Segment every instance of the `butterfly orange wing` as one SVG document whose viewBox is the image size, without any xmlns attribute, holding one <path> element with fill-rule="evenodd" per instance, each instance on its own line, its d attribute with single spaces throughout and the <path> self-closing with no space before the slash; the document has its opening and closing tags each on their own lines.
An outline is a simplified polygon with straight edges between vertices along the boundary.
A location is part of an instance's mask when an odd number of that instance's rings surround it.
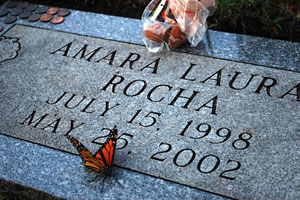
<svg viewBox="0 0 300 200">
<path fill-rule="evenodd" d="M 76 148 L 80 155 L 85 166 L 90 169 L 101 172 L 103 172 L 105 167 L 105 163 L 102 161 L 95 158 L 86 147 L 82 144 L 76 139 L 71 136 L 67 136 L 67 137 L 73 145 Z"/>
<path fill-rule="evenodd" d="M 106 168 L 110 168 L 113 162 L 114 157 L 115 153 L 117 137 L 117 130 L 118 129 L 114 128 L 109 136 L 109 137 L 99 150 L 94 154 L 94 156 L 99 162 L 103 162 Z"/>
</svg>

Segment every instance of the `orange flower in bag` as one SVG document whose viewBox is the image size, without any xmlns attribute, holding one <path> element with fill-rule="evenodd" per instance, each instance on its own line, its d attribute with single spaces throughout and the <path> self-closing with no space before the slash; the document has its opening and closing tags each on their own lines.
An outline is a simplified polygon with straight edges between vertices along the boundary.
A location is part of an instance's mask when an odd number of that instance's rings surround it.
<svg viewBox="0 0 300 200">
<path fill-rule="evenodd" d="M 206 30 L 206 19 L 208 15 L 209 11 L 208 12 L 207 7 L 215 6 L 215 0 L 153 0 L 147 7 L 144 12 L 143 16 L 144 28 L 144 33 L 145 37 L 144 40 L 146 45 L 149 50 L 155 52 L 160 51 L 164 47 L 171 48 L 175 48 L 179 46 L 188 40 L 191 42 L 192 46 L 196 46 L 202 39 L 204 34 Z"/>
</svg>

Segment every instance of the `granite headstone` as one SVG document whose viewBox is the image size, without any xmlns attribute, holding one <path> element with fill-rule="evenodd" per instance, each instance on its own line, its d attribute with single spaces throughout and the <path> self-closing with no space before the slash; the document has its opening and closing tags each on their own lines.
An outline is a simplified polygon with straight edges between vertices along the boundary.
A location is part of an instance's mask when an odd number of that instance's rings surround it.
<svg viewBox="0 0 300 200">
<path fill-rule="evenodd" d="M 193 188 L 206 191 L 226 197 L 246 199 L 296 199 L 300 197 L 299 154 L 299 127 L 300 72 L 266 66 L 174 51 L 160 54 L 152 54 L 142 45 L 99 38 L 24 25 L 13 25 L 0 39 L 1 46 L 0 59 L 0 132 L 6 135 L 59 150 L 75 153 L 77 152 L 64 136 L 71 135 L 79 140 L 94 153 L 108 135 L 108 131 L 117 125 L 119 133 L 115 163 L 119 167 Z"/>
</svg>

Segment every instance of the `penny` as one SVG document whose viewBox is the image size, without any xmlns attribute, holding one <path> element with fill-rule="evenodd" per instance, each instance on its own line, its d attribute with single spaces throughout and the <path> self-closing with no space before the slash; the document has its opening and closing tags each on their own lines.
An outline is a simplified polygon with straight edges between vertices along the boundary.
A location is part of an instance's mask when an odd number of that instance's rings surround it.
<svg viewBox="0 0 300 200">
<path fill-rule="evenodd" d="M 0 11 L 0 17 L 6 16 L 8 14 L 8 10 L 6 8 L 2 8 Z"/>
<path fill-rule="evenodd" d="M 59 24 L 63 22 L 64 21 L 64 17 L 60 16 L 56 17 L 54 17 L 51 22 L 53 24 Z"/>
<path fill-rule="evenodd" d="M 59 10 L 59 8 L 57 7 L 52 7 L 48 9 L 47 14 L 51 14 L 52 15 L 56 14 Z"/>
<path fill-rule="evenodd" d="M 42 16 L 41 15 L 40 20 L 42 22 L 48 22 L 54 17 L 50 14 L 46 14 Z"/>
<path fill-rule="evenodd" d="M 19 16 L 21 19 L 25 19 L 29 17 L 32 13 L 29 11 L 26 10 L 22 12 Z"/>
<path fill-rule="evenodd" d="M 3 29 L 3 28 L 0 24 L 0 33 Z"/>
<path fill-rule="evenodd" d="M 19 2 L 17 5 L 17 7 L 24 9 L 28 6 L 29 3 L 27 2 Z"/>
<path fill-rule="evenodd" d="M 4 20 L 5 23 L 8 24 L 14 23 L 17 19 L 17 17 L 15 16 L 8 15 Z"/>
<path fill-rule="evenodd" d="M 29 16 L 28 19 L 29 22 L 34 22 L 39 20 L 40 19 L 40 15 L 36 14 L 33 14 Z"/>
<path fill-rule="evenodd" d="M 14 16 L 17 16 L 23 12 L 24 11 L 20 8 L 12 8 L 14 9 L 10 10 L 10 14 Z"/>
<path fill-rule="evenodd" d="M 40 8 L 39 6 L 35 12 L 39 14 L 45 13 L 48 9 L 49 8 L 45 6 L 41 6 Z"/>
<path fill-rule="evenodd" d="M 65 9 L 64 10 L 60 10 L 57 14 L 59 16 L 63 16 L 64 17 L 69 15 L 70 13 L 70 11 Z"/>
<path fill-rule="evenodd" d="M 31 11 L 33 11 L 37 9 L 38 7 L 38 5 L 33 4 L 29 4 L 26 9 L 26 10 Z"/>
<path fill-rule="evenodd" d="M 6 5 L 7 8 L 13 8 L 17 6 L 18 2 L 14 1 L 9 1 Z"/>
</svg>

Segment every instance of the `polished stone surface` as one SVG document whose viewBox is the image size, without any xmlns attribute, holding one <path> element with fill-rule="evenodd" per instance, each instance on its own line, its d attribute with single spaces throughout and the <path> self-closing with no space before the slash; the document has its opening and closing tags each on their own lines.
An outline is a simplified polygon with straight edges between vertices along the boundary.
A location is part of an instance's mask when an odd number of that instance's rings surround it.
<svg viewBox="0 0 300 200">
<path fill-rule="evenodd" d="M 223 200 L 227 198 L 207 193 L 167 181 L 148 176 L 114 166 L 113 169 L 113 176 L 109 177 L 103 180 L 104 176 L 99 175 L 95 181 L 91 180 L 95 178 L 95 174 L 88 172 L 80 163 L 80 157 L 67 153 L 51 149 L 39 145 L 26 142 L 2 135 L 0 135 L 0 172 L 0 179 L 8 180 L 29 187 L 34 188 L 59 197 L 69 199 L 186 199 Z"/>
<path fill-rule="evenodd" d="M 98 198 L 99 192 L 108 198 L 121 197 L 125 199 L 156 198 L 169 199 L 225 199 L 225 197 L 214 195 L 164 180 L 176 180 L 175 182 L 194 184 L 190 179 L 198 177 L 197 163 L 206 152 L 213 152 L 218 156 L 223 155 L 220 166 L 215 174 L 204 174 L 202 181 L 207 183 L 195 186 L 219 194 L 225 193 L 243 199 L 253 199 L 258 196 L 262 199 L 274 197 L 284 199 L 295 199 L 299 197 L 300 180 L 298 168 L 293 165 L 299 162 L 299 125 L 296 119 L 299 112 L 295 95 L 296 89 L 282 99 L 277 98 L 295 85 L 300 76 L 295 73 L 275 69 L 300 71 L 300 44 L 277 40 L 213 31 L 209 30 L 204 39 L 197 48 L 183 47 L 170 54 L 176 57 L 176 52 L 185 52 L 196 55 L 205 55 L 203 65 L 219 63 L 230 63 L 224 69 L 222 79 L 222 88 L 213 87 L 214 81 L 209 79 L 206 86 L 211 89 L 211 93 L 219 93 L 218 117 L 206 117 L 208 113 L 192 114 L 187 110 L 174 116 L 174 111 L 168 113 L 167 103 L 156 112 L 165 112 L 162 116 L 164 120 L 157 120 L 156 125 L 164 125 L 147 132 L 150 128 L 141 128 L 140 123 L 151 123 L 151 116 L 141 122 L 148 112 L 141 111 L 132 124 L 134 128 L 119 127 L 125 132 L 134 135 L 133 141 L 128 135 L 121 136 L 130 142 L 126 148 L 117 151 L 115 165 L 136 169 L 136 172 L 117 167 L 113 168 L 124 187 L 117 186 L 115 179 L 109 179 L 107 185 L 113 185 L 113 189 L 105 189 L 102 193 L 98 186 L 101 181 L 88 183 L 84 169 L 80 164 L 80 158 L 66 153 L 4 136 L 0 136 L 0 163 L 1 178 L 39 189 L 57 196 L 70 199 L 85 197 Z M 119 124 L 131 119 L 121 110 L 104 120 L 99 116 L 104 110 L 106 100 L 112 102 L 110 106 L 116 105 L 119 95 L 105 99 L 96 94 L 103 82 L 99 82 L 99 70 L 94 63 L 74 60 L 81 65 L 71 64 L 70 69 L 60 68 L 57 72 L 60 76 L 49 78 L 54 73 L 58 62 L 43 63 L 43 56 L 35 56 L 35 47 L 41 47 L 40 43 L 33 40 L 25 41 L 34 47 L 29 51 L 23 51 L 18 44 L 24 42 L 13 39 L 1 39 L 0 41 L 0 50 L 7 54 L 0 54 L 2 78 L 10 73 L 12 80 L 0 80 L 0 104 L 4 106 L 3 110 L 14 113 L 8 116 L 0 114 L 1 121 L 0 130 L 12 130 L 9 134 L 63 149 L 67 151 L 76 152 L 62 135 L 68 130 L 70 125 L 62 125 L 55 135 L 49 136 L 52 127 L 45 128 L 47 134 L 43 135 L 43 131 L 24 127 L 20 130 L 20 125 L 12 126 L 14 120 L 29 114 L 33 109 L 37 109 L 37 114 L 48 111 L 53 115 L 66 117 L 69 121 L 75 118 L 86 119 L 89 127 L 74 129 L 73 133 L 89 148 L 94 152 L 97 148 L 86 135 L 95 134 L 105 125 L 111 128 L 117 120 Z M 0 25 L 5 28 L 0 34 L 5 34 L 15 23 L 79 34 L 142 45 L 142 23 L 138 20 L 72 10 L 64 23 L 57 25 L 18 19 L 14 24 L 4 24 L 4 17 L 0 17 Z M 44 108 L 47 97 L 63 94 L 63 90 L 54 90 L 62 87 L 71 89 L 66 92 L 87 96 L 87 101 L 97 97 L 97 117 L 89 122 L 90 118 L 67 109 L 61 111 L 62 105 Z M 170 177 L 168 170 L 174 171 L 174 164 L 172 158 L 182 148 L 191 149 L 197 153 L 195 160 L 187 167 L 178 167 L 174 177 Z M 201 92 L 205 85 L 199 83 L 205 75 L 198 67 L 185 77 L 190 79 L 197 78 L 193 83 L 187 80 L 176 83 L 174 87 L 192 88 L 199 91 L 204 100 L 210 95 Z M 232 155 L 242 158 L 241 167 L 238 171 L 233 171 L 224 174 L 231 176 L 239 175 L 239 171 L 250 176 L 242 180 L 238 178 L 233 185 L 229 179 L 224 185 L 218 179 L 223 167 L 235 168 L 236 162 L 228 162 Z M 249 150 L 236 152 L 230 148 L 241 131 L 248 131 L 252 133 Z M 234 86 L 243 86 L 251 74 L 255 75 L 252 84 L 246 89 L 239 91 L 231 90 L 228 86 L 230 78 L 224 75 L 234 75 L 235 70 L 241 70 L 240 84 Z M 277 86 L 271 89 L 271 98 L 267 93 L 266 87 L 262 89 L 261 94 L 254 93 L 263 77 L 272 77 L 278 81 Z M 133 106 L 128 103 L 128 110 L 132 110 L 130 117 L 140 108 L 134 104 L 141 105 L 150 111 L 157 107 L 139 97 L 131 97 Z M 208 145 L 210 139 L 223 140 L 226 132 L 216 135 L 217 128 L 222 127 L 232 128 L 232 136 L 225 145 Z M 162 80 L 145 71 L 141 73 L 139 67 L 134 73 L 127 69 L 116 73 L 127 77 L 140 71 L 139 78 L 155 82 Z M 190 139 L 189 137 L 202 137 L 207 126 L 203 125 L 198 133 L 196 125 L 201 122 L 212 124 L 212 134 L 203 141 Z M 148 159 L 156 152 L 166 150 L 167 144 L 159 146 L 160 142 L 170 143 L 172 148 L 171 154 L 159 154 L 155 157 L 162 159 L 166 155 L 168 159 L 160 164 L 160 160 Z M 142 162 L 132 161 L 137 155 L 133 145 L 141 145 L 145 152 L 150 152 Z M 9 68 L 5 65 L 18 57 L 24 57 L 24 54 L 35 58 L 26 60 Z M 43 87 L 38 91 L 47 96 L 37 95 L 40 93 L 27 93 L 30 89 L 40 87 L 46 79 L 53 87 L 49 88 Z M 2 94 L 3 83 L 12 83 L 8 87 L 23 85 L 24 90 L 17 88 Z M 176 159 L 179 163 L 189 159 L 191 151 L 187 150 Z M 185 132 L 186 138 L 177 134 L 192 120 L 190 128 Z M 165 121 L 166 117 L 182 119 L 187 118 L 185 122 Z M 81 75 L 91 71 L 95 73 L 88 79 L 82 79 Z M 16 80 L 20 75 L 33 83 L 29 86 L 22 80 Z M 147 172 L 152 171 L 159 179 L 138 172 Z M 175 74 L 178 66 L 169 71 L 171 78 Z M 52 49 L 51 40 L 41 42 Z M 146 132 L 154 133 L 155 129 L 159 135 L 144 136 Z M 71 75 L 61 78 L 65 71 L 71 71 Z M 147 140 L 154 137 L 157 142 L 148 144 Z M 64 66 L 68 66 L 71 58 L 65 58 Z M 175 67 L 181 62 L 181 58 L 175 58 Z M 173 83 L 170 78 L 163 79 L 165 83 Z M 133 48 L 140 49 L 141 46 L 130 45 L 129 49 Z M 125 140 L 120 140 L 118 146 L 123 147 Z M 234 97 L 221 96 L 222 91 Z M 161 88 L 160 94 L 164 94 L 167 88 Z M 225 60 L 215 61 L 209 58 L 220 58 Z M 22 98 L 22 107 L 16 106 Z M 46 75 L 45 79 L 38 79 L 42 74 Z M 251 177 L 258 177 L 264 180 L 258 181 Z M 34 71 L 28 71 L 23 66 L 27 66 Z M 184 66 L 185 70 L 190 63 L 186 62 Z M 70 172 L 75 173 L 75 177 L 70 177 Z M 94 39 L 88 38 L 93 46 Z M 212 67 L 210 72 L 215 72 L 216 68 Z M 106 75 L 104 80 L 109 80 L 110 76 Z M 192 55 L 182 54 L 191 59 Z M 269 79 L 265 84 L 269 84 L 273 81 Z M 85 85 L 93 81 L 90 87 Z M 183 176 L 187 171 L 192 173 Z M 250 186 L 245 186 L 245 180 Z M 14 103 L 15 107 L 8 107 Z M 162 136 L 162 132 L 169 133 Z M 8 160 L 15 161 L 8 164 Z M 209 164 L 204 170 L 209 169 Z M 226 60 L 239 62 L 227 62 Z M 4 48 L 9 44 L 9 48 Z M 261 150 L 258 154 L 257 149 Z"/>
<path fill-rule="evenodd" d="M 195 54 L 227 59 L 237 61 L 269 66 L 291 70 L 300 71 L 300 44 L 284 41 L 251 36 L 220 32 L 209 30 L 201 43 L 197 47 L 193 48 L 186 46 L 189 48 L 182 48 L 175 50 L 181 52 L 187 52 Z M 34 26 L 75 33 L 98 37 L 120 41 L 129 42 L 139 44 L 143 44 L 142 37 L 142 24 L 141 20 L 131 19 L 126 18 L 72 10 L 71 13 L 66 19 L 64 23 L 56 25 L 49 23 L 36 22 L 32 23 L 25 20 L 18 20 L 16 23 L 26 24 Z M 2 24 L 0 20 L 0 25 L 4 26 L 6 31 L 11 25 Z"/>
<path fill-rule="evenodd" d="M 101 142 L 99 137 L 107 134 L 102 128 L 111 128 L 116 124 L 121 132 L 115 164 L 139 172 L 229 197 L 247 199 L 294 199 L 299 197 L 299 154 L 299 122 L 295 120 L 299 112 L 299 96 L 297 87 L 300 74 L 296 72 L 202 56 L 175 52 L 163 54 L 151 54 L 141 45 L 132 44 L 20 25 L 16 25 L 9 30 L 1 40 L 6 48 L 1 52 L 0 69 L 1 93 L 0 106 L 1 112 L 0 125 L 2 133 L 66 151 L 76 152 L 63 135 L 69 134 L 77 138 L 93 152 L 100 148 L 91 141 Z"/>
</svg>

